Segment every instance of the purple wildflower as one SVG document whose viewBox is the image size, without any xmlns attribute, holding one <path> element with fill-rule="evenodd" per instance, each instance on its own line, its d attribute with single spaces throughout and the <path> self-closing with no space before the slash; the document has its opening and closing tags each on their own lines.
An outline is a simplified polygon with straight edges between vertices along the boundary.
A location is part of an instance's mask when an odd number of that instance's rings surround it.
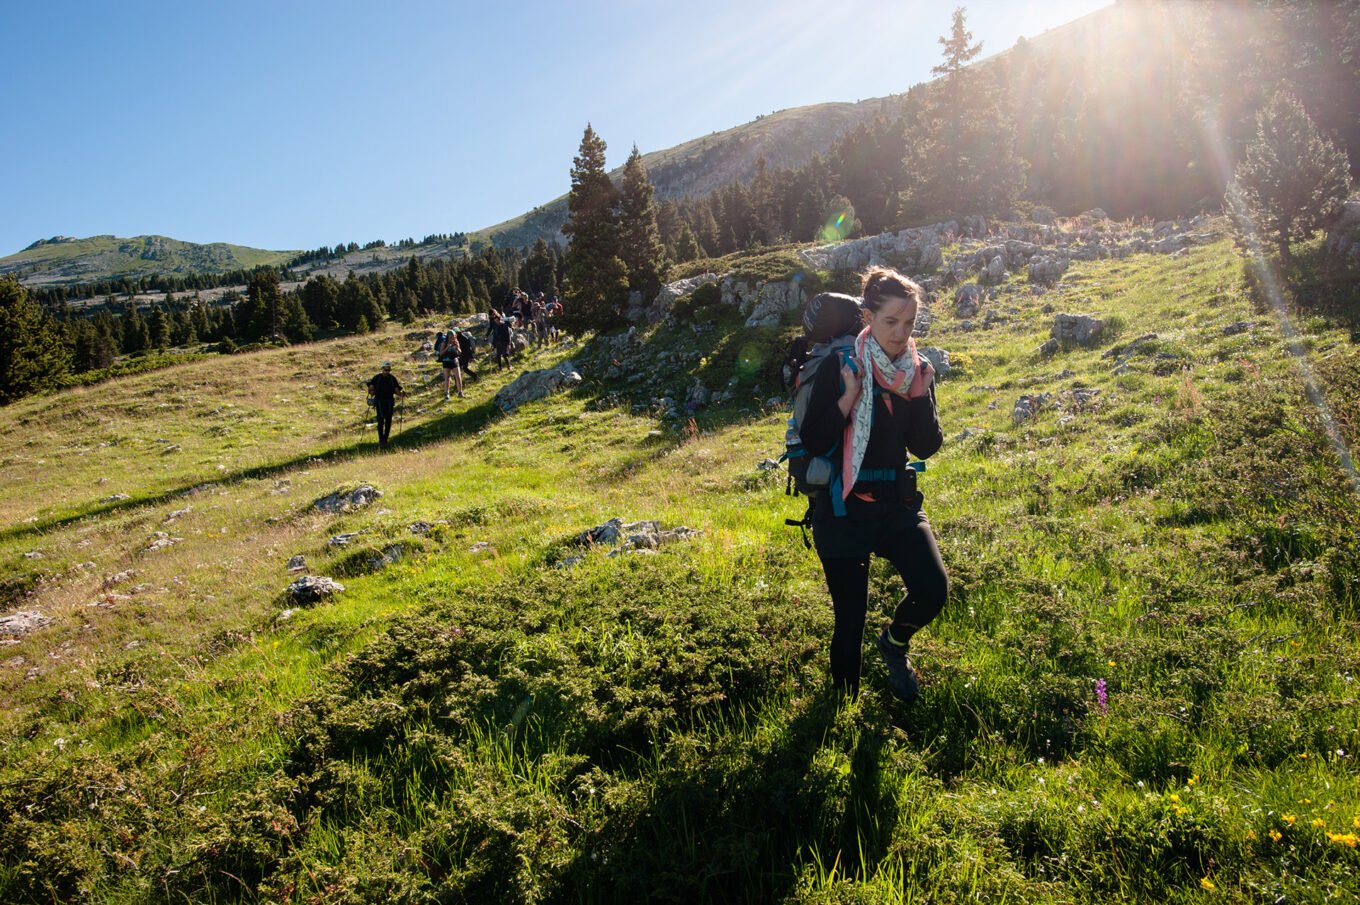
<svg viewBox="0 0 1360 905">
<path fill-rule="evenodd" d="M 1105 679 L 1097 679 L 1095 686 L 1097 705 L 1101 716 L 1105 716 L 1107 712 L 1107 687 Z"/>
</svg>

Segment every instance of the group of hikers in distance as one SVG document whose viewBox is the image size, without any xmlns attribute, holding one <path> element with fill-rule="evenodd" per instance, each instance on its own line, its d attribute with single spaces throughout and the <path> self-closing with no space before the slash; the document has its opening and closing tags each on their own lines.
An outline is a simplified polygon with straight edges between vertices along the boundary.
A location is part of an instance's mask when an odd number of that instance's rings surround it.
<svg viewBox="0 0 1360 905">
<path fill-rule="evenodd" d="M 547 299 L 542 291 L 533 296 L 516 287 L 503 306 L 491 306 L 484 339 L 491 345 L 498 369 L 509 368 L 515 341 L 515 333 L 527 334 L 527 340 L 539 348 L 560 339 L 555 317 L 563 311 L 563 304 L 556 294 Z M 475 358 L 477 341 L 470 331 L 455 325 L 450 331 L 437 333 L 431 350 L 443 369 L 444 397 L 447 401 L 455 390 L 460 399 L 465 397 L 464 380 L 476 381 L 477 375 L 470 367 Z M 389 447 L 390 430 L 398 399 L 405 396 L 405 390 L 392 372 L 391 362 L 384 362 L 381 370 L 366 383 L 371 405 L 374 409 L 380 450 Z"/>
<path fill-rule="evenodd" d="M 795 365 L 796 376 L 784 458 L 789 462 L 790 483 L 809 498 L 807 515 L 795 524 L 810 530 L 831 598 L 835 622 L 829 646 L 831 681 L 838 692 L 856 696 L 860 685 L 864 631 L 868 612 L 871 556 L 885 557 L 899 574 L 904 588 L 890 622 L 876 635 L 875 646 L 886 667 L 889 689 L 899 700 L 912 701 L 919 695 L 919 680 L 908 650 L 913 637 L 942 611 L 949 580 L 917 486 L 917 473 L 944 442 L 936 405 L 934 369 L 918 352 L 912 335 L 923 292 L 918 284 L 891 268 L 871 267 L 862 277 L 860 297 L 824 292 L 810 299 L 803 311 L 805 350 Z M 492 308 L 487 331 L 499 367 L 508 366 L 512 325 L 544 344 L 554 335 L 551 324 L 562 303 L 515 291 L 508 312 Z M 444 366 L 446 399 L 452 379 L 463 396 L 463 374 L 471 360 L 472 336 L 458 328 L 437 340 L 436 353 Z M 380 448 L 387 446 L 395 400 L 403 391 L 388 362 L 368 383 L 377 411 Z"/>
</svg>

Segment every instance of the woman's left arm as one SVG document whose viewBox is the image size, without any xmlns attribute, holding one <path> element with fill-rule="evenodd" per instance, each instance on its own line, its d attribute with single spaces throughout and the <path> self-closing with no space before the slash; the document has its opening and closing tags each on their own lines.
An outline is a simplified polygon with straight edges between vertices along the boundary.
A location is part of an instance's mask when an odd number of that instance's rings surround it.
<svg viewBox="0 0 1360 905">
<path fill-rule="evenodd" d="M 918 458 L 925 459 L 937 452 L 943 443 L 943 434 L 938 419 L 934 380 L 931 380 L 927 394 L 922 396 L 905 400 L 908 408 L 905 431 L 906 444 L 909 451 Z"/>
</svg>

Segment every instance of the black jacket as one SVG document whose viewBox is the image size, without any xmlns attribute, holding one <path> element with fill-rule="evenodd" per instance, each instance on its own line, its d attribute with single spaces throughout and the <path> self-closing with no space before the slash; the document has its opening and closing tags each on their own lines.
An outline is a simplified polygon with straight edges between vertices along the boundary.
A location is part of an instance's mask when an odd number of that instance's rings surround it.
<svg viewBox="0 0 1360 905">
<path fill-rule="evenodd" d="M 368 384 L 368 389 L 375 399 L 381 401 L 392 401 L 397 393 L 401 390 L 401 386 L 396 377 L 389 373 L 380 372 L 371 378 Z"/>
<path fill-rule="evenodd" d="M 937 452 L 944 440 L 938 420 L 933 379 L 928 394 L 919 398 L 906 399 L 875 386 L 870 375 L 862 378 L 863 392 L 875 391 L 872 425 L 861 469 L 901 469 L 906 461 L 908 452 L 922 460 Z M 825 456 L 842 441 L 848 418 L 840 412 L 838 402 L 842 392 L 840 376 L 841 358 L 836 355 L 828 355 L 821 363 L 815 375 L 807 410 L 799 429 L 801 440 L 809 455 Z M 834 458 L 839 462 L 843 451 L 838 449 Z"/>
</svg>

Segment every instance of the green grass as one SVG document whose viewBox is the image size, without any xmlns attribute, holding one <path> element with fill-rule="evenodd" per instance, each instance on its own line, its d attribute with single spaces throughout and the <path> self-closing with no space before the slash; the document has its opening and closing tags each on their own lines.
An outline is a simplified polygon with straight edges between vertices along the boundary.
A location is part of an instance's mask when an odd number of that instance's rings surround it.
<svg viewBox="0 0 1360 905">
<path fill-rule="evenodd" d="M 1360 509 L 1269 312 L 1254 308 L 1240 259 L 1226 241 L 1184 254 L 1075 265 L 1058 289 L 1038 295 L 1020 279 L 989 303 L 1001 319 L 966 331 L 941 302 L 928 339 L 965 364 L 938 388 L 946 444 L 921 480 L 952 582 L 948 607 L 914 644 L 925 690 L 914 706 L 895 704 L 868 645 L 861 699 L 838 702 L 825 679 L 831 615 L 818 563 L 782 520 L 802 511 L 756 463 L 781 451 L 784 413 L 766 407 L 774 369 L 738 367 L 778 349 L 790 330 L 698 333 L 682 326 L 643 332 L 641 348 L 680 352 L 652 384 L 600 377 L 608 362 L 580 349 L 538 353 L 536 367 L 573 354 L 589 378 L 582 389 L 498 418 L 488 404 L 507 377 L 488 371 L 460 403 L 422 387 L 409 401 L 394 453 L 376 453 L 358 384 L 378 362 L 409 350 L 398 332 L 190 363 L 8 407 L 0 505 L 0 582 L 13 608 L 40 609 L 55 622 L 0 652 L 0 900 L 424 902 L 789 901 L 1353 901 L 1360 861 L 1360 787 L 1356 780 Z M 566 562 L 578 533 L 615 516 L 702 531 L 657 552 Z M 1312 362 L 1338 411 L 1356 397 L 1355 345 L 1344 323 L 1304 317 Z M 1106 317 L 1116 330 L 1099 348 L 1038 355 L 1053 315 L 1042 306 Z M 733 378 L 733 400 L 685 422 L 658 421 L 652 399 Z M 292 554 L 347 586 L 327 603 L 298 609 L 282 598 Z M 337 517 L 313 512 L 314 499 L 364 481 L 384 491 L 372 508 Z M 871 573 L 871 631 L 897 598 L 895 575 L 881 563 Z M 1015 426 L 1013 400 L 1042 392 L 1063 405 Z M 368 559 L 399 542 L 406 557 L 375 572 Z M 182 539 L 164 550 L 145 550 L 157 530 Z M 1156 332 L 1128 357 L 1101 353 Z M 330 548 L 329 536 L 359 531 L 354 546 Z M 1244 319 L 1257 328 L 1227 337 L 1222 327 Z M 129 568 L 137 574 L 104 590 L 103 579 Z"/>
</svg>

